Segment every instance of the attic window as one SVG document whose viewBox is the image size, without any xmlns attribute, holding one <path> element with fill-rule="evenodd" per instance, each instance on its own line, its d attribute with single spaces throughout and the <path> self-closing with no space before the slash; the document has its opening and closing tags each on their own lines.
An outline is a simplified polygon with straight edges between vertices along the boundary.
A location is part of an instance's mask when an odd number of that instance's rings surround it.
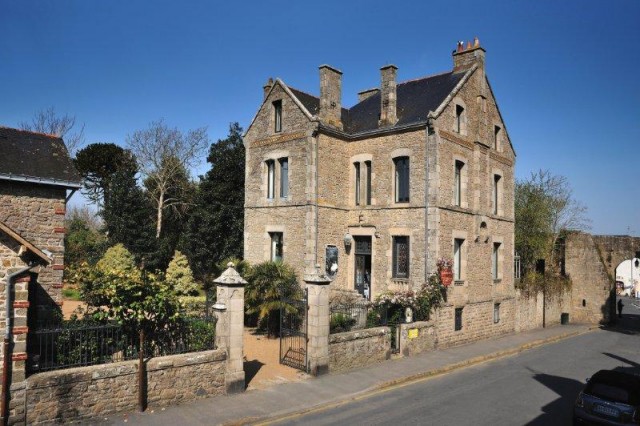
<svg viewBox="0 0 640 426">
<path fill-rule="evenodd" d="M 273 102 L 274 118 L 274 131 L 277 132 L 281 132 L 282 128 L 282 100 L 278 100 Z"/>
<path fill-rule="evenodd" d="M 455 124 L 456 128 L 456 132 L 461 133 L 463 128 L 464 122 L 464 109 L 465 108 L 460 105 L 456 105 L 456 120 Z"/>
</svg>

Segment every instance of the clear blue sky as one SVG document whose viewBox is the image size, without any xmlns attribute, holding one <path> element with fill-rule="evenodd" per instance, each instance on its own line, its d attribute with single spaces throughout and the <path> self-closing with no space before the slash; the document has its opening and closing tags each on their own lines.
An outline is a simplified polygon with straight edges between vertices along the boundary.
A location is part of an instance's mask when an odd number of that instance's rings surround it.
<svg viewBox="0 0 640 426">
<path fill-rule="evenodd" d="M 588 206 L 594 234 L 640 234 L 640 0 L 584 1 L 413 1 L 262 1 L 248 2 L 176 1 L 0 0 L 0 124 L 11 127 L 31 118 L 35 111 L 51 106 L 84 122 L 87 143 L 108 141 L 123 144 L 127 134 L 146 127 L 150 121 L 164 117 L 169 124 L 185 130 L 207 125 L 212 141 L 226 136 L 229 122 L 237 121 L 246 129 L 262 99 L 262 87 L 269 76 L 279 77 L 295 88 L 318 94 L 318 65 L 326 63 L 343 70 L 343 105 L 354 105 L 357 91 L 379 85 L 379 67 L 390 62 L 398 66 L 399 81 L 449 70 L 456 41 L 478 37 L 487 51 L 487 71 L 517 153 L 516 176 L 521 178 L 542 167 L 569 178 L 577 198 Z"/>
</svg>

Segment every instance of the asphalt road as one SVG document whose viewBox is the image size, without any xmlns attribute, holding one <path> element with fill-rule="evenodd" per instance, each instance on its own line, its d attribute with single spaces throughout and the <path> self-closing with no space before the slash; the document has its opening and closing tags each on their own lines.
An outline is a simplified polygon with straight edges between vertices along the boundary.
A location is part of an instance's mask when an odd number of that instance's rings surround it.
<svg viewBox="0 0 640 426">
<path fill-rule="evenodd" d="M 612 369 L 640 373 L 640 303 L 624 298 L 623 318 L 615 329 L 600 330 L 528 351 L 516 356 L 469 368 L 438 377 L 396 387 L 363 399 L 322 411 L 287 420 L 278 424 L 305 425 L 380 425 L 565 425 L 571 424 L 571 413 L 574 400 L 588 378 L 599 369 Z"/>
</svg>

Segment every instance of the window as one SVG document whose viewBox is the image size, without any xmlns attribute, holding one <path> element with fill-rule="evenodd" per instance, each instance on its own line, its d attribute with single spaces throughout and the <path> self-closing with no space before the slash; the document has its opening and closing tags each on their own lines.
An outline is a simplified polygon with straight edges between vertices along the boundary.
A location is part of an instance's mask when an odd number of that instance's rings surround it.
<svg viewBox="0 0 640 426">
<path fill-rule="evenodd" d="M 398 203 L 409 202 L 409 157 L 399 157 L 394 159 L 395 167 L 395 202 Z"/>
<path fill-rule="evenodd" d="M 496 174 L 495 176 L 494 174 L 493 189 L 493 214 L 498 215 L 499 209 L 499 188 L 500 186 L 501 176 Z"/>
<path fill-rule="evenodd" d="M 279 160 L 280 166 L 280 198 L 288 198 L 288 188 L 289 184 L 288 175 L 288 158 L 282 158 Z"/>
<path fill-rule="evenodd" d="M 267 199 L 274 199 L 275 187 L 275 161 L 273 160 L 266 161 L 267 169 Z"/>
<path fill-rule="evenodd" d="M 499 255 L 501 243 L 493 243 L 492 258 L 492 276 L 494 280 L 498 280 L 500 278 L 499 269 Z"/>
<path fill-rule="evenodd" d="M 456 132 L 461 133 L 463 132 L 464 120 L 464 109 L 465 108 L 460 105 L 456 105 L 456 120 L 455 124 L 456 128 Z"/>
<path fill-rule="evenodd" d="M 371 161 L 365 161 L 366 173 L 366 205 L 371 205 L 371 189 L 372 165 Z"/>
<path fill-rule="evenodd" d="M 495 303 L 494 305 L 493 318 L 494 324 L 495 324 L 499 323 L 500 319 L 500 303 Z"/>
<path fill-rule="evenodd" d="M 409 278 L 409 236 L 393 236 L 393 278 Z"/>
<path fill-rule="evenodd" d="M 458 331 L 462 329 L 462 316 L 463 308 L 455 308 L 455 318 L 454 331 Z"/>
<path fill-rule="evenodd" d="M 273 102 L 274 118 L 274 128 L 275 132 L 281 132 L 282 128 L 282 100 L 278 100 Z"/>
<path fill-rule="evenodd" d="M 462 281 L 462 254 L 464 239 L 454 239 L 454 281 Z"/>
<path fill-rule="evenodd" d="M 279 232 L 272 232 L 274 233 L 269 233 L 271 242 L 270 256 L 270 260 L 274 262 L 283 260 L 283 233 Z"/>
<path fill-rule="evenodd" d="M 360 196 L 361 186 L 360 167 L 360 163 L 356 162 L 355 164 L 354 162 L 355 172 L 355 203 L 356 205 L 360 205 Z"/>
<path fill-rule="evenodd" d="M 497 152 L 499 149 L 499 141 L 501 129 L 499 126 L 494 126 L 494 148 Z"/>
<path fill-rule="evenodd" d="M 454 187 L 455 206 L 462 206 L 462 171 L 465 164 L 461 161 L 456 160 L 455 163 Z"/>
</svg>

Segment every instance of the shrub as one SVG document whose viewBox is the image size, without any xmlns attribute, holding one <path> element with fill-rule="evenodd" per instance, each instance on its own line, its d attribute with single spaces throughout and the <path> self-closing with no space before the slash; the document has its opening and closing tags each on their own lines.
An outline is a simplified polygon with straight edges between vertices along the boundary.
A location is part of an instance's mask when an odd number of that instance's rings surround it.
<svg viewBox="0 0 640 426">
<path fill-rule="evenodd" d="M 176 250 L 173 257 L 168 266 L 165 275 L 165 280 L 174 290 L 179 296 L 193 296 L 198 294 L 199 287 L 195 282 L 192 271 L 189 265 L 188 259 L 181 252 Z"/>
<path fill-rule="evenodd" d="M 335 313 L 331 315 L 330 322 L 330 333 L 338 333 L 343 332 L 350 331 L 353 326 L 356 322 L 355 318 L 353 318 L 343 313 Z"/>
</svg>

